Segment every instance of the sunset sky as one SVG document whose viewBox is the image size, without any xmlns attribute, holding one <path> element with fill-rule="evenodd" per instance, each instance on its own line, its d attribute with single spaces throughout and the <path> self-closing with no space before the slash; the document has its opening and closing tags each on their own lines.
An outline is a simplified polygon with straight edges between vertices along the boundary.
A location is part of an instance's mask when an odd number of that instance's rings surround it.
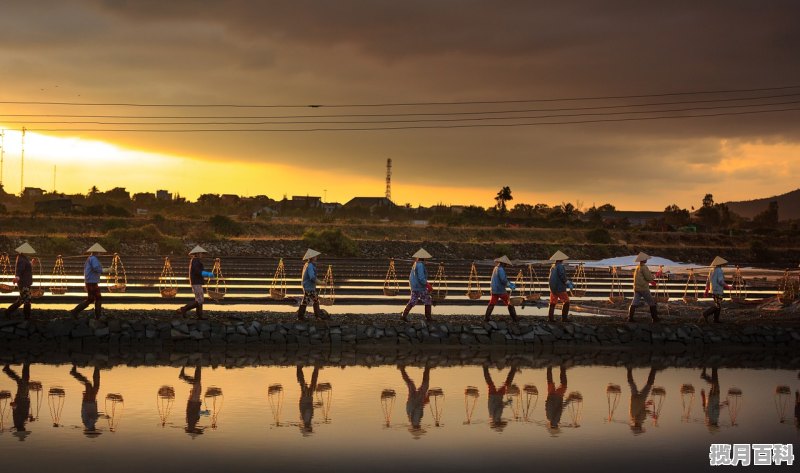
<svg viewBox="0 0 800 473">
<path fill-rule="evenodd" d="M 558 2 L 451 0 L 293 0 L 289 1 L 141 0 L 8 0 L 0 8 L 0 128 L 5 129 L 3 183 L 8 192 L 20 192 L 21 127 L 26 126 L 24 185 L 52 190 L 56 166 L 56 190 L 71 193 L 122 186 L 133 192 L 167 189 L 193 199 L 202 193 L 265 194 L 277 200 L 285 195 L 316 195 L 344 203 L 354 195 L 383 196 L 386 158 L 394 160 L 392 196 L 395 203 L 492 205 L 501 186 L 511 186 L 515 203 L 612 203 L 625 210 L 663 209 L 666 205 L 698 206 L 704 194 L 713 193 L 717 201 L 743 200 L 780 194 L 800 187 L 800 130 L 800 3 L 793 1 Z M 652 119 L 687 115 L 718 115 L 712 117 Z"/>
</svg>

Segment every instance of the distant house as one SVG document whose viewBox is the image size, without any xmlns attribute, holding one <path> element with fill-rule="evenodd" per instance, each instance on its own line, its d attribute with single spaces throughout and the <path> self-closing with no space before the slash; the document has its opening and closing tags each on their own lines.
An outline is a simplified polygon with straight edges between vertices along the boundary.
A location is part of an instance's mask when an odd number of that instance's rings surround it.
<svg viewBox="0 0 800 473">
<path fill-rule="evenodd" d="M 67 198 L 62 198 L 58 199 L 54 199 L 36 202 L 34 204 L 34 209 L 35 213 L 48 214 L 62 214 L 71 213 L 74 207 L 72 200 Z"/>
<path fill-rule="evenodd" d="M 355 197 L 342 206 L 346 209 L 366 209 L 373 210 L 377 208 L 392 208 L 397 206 L 390 200 L 385 197 Z"/>
<path fill-rule="evenodd" d="M 339 209 L 342 208 L 342 204 L 337 202 L 325 202 L 327 203 L 322 203 L 322 208 L 325 213 L 326 214 L 330 214 Z"/>
<path fill-rule="evenodd" d="M 292 208 L 322 208 L 322 201 L 321 197 L 315 196 L 292 196 L 291 200 L 291 204 Z"/>
<path fill-rule="evenodd" d="M 169 192 L 166 190 L 157 190 L 155 196 L 156 194 L 156 199 L 161 200 L 168 201 L 172 201 L 173 199 L 173 194 Z"/>
<path fill-rule="evenodd" d="M 41 197 L 45 192 L 46 191 L 40 188 L 30 187 L 25 187 L 22 193 L 22 197 L 32 198 L 35 197 Z"/>
</svg>

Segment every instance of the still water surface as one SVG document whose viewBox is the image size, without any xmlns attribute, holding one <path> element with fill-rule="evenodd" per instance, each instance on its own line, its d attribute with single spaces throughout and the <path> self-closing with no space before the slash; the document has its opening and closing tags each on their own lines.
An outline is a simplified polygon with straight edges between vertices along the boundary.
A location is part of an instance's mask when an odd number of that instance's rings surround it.
<svg viewBox="0 0 800 473">
<path fill-rule="evenodd" d="M 68 365 L 9 365 L 0 376 L 2 423 L 0 427 L 0 460 L 5 471 L 80 471 L 99 469 L 126 472 L 157 471 L 408 471 L 491 471 L 500 469 L 573 471 L 578 469 L 670 471 L 707 469 L 710 443 L 794 443 L 798 441 L 796 393 L 800 387 L 797 370 L 702 368 L 575 366 L 569 364 L 544 368 L 502 366 L 412 367 L 247 366 L 236 368 L 150 366 L 101 369 Z"/>
</svg>

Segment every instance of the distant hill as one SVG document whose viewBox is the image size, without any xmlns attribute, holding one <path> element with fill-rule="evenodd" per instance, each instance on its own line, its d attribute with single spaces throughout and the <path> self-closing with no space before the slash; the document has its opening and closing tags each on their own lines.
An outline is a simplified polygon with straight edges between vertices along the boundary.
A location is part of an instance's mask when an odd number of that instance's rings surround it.
<svg viewBox="0 0 800 473">
<path fill-rule="evenodd" d="M 787 220 L 800 219 L 800 188 L 796 190 L 777 196 L 746 201 L 732 202 L 726 202 L 726 204 L 731 211 L 744 217 L 751 218 L 763 211 L 767 209 L 769 202 L 774 201 L 778 201 L 779 220 Z"/>
</svg>

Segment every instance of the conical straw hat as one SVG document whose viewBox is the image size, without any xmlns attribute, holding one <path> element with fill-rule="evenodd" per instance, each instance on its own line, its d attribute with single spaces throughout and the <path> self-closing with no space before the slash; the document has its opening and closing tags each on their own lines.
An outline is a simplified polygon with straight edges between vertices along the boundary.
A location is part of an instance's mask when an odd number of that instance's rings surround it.
<svg viewBox="0 0 800 473">
<path fill-rule="evenodd" d="M 432 255 L 422 248 L 420 248 L 417 252 L 412 255 L 413 258 L 427 259 L 432 258 Z"/>
<path fill-rule="evenodd" d="M 563 261 L 569 259 L 569 257 L 561 251 L 559 250 L 554 253 L 549 259 L 551 261 Z"/>
<path fill-rule="evenodd" d="M 36 254 L 36 251 L 26 242 L 19 246 L 15 251 L 20 254 Z"/>
<path fill-rule="evenodd" d="M 189 253 L 189 255 L 200 253 L 207 253 L 207 251 L 201 247 L 202 246 L 196 245 Z"/>
<path fill-rule="evenodd" d="M 712 262 L 710 266 L 714 267 L 717 266 L 723 265 L 728 263 L 728 261 L 723 258 L 719 256 L 717 256 Z"/>
<path fill-rule="evenodd" d="M 504 255 L 500 257 L 495 259 L 494 262 L 497 263 L 503 263 L 508 265 L 512 265 L 512 263 L 506 255 Z"/>
<path fill-rule="evenodd" d="M 104 253 L 108 252 L 98 243 L 96 243 L 87 249 L 85 253 Z"/>
<path fill-rule="evenodd" d="M 308 260 L 321 254 L 321 253 L 315 250 L 309 248 L 303 257 L 303 261 Z"/>
<path fill-rule="evenodd" d="M 643 252 L 640 252 L 635 259 L 635 262 L 646 262 L 649 258 L 650 260 L 650 256 Z"/>
</svg>

